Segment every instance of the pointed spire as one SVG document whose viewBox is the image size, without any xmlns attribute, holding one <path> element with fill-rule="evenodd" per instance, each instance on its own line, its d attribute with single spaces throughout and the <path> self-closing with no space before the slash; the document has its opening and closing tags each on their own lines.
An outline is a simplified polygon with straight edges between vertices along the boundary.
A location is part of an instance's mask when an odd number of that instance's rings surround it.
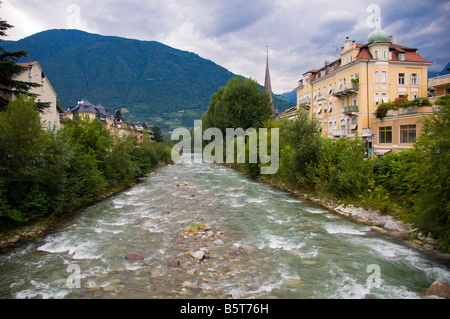
<svg viewBox="0 0 450 319">
<path fill-rule="evenodd" d="M 275 112 L 273 95 L 272 96 L 272 91 L 270 75 L 269 67 L 268 52 L 268 45 L 267 47 L 267 52 L 266 71 L 265 78 L 264 91 L 269 95 L 271 107 L 273 112 Z"/>
</svg>

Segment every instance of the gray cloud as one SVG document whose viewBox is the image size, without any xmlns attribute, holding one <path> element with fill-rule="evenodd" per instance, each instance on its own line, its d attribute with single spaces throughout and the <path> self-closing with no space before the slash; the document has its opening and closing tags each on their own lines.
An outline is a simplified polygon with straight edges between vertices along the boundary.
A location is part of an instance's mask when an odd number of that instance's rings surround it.
<svg viewBox="0 0 450 319">
<path fill-rule="evenodd" d="M 274 91 L 280 93 L 293 90 L 301 74 L 314 67 L 321 67 L 325 60 L 331 61 L 337 58 L 339 50 L 347 36 L 359 43 L 365 43 L 370 30 L 366 23 L 369 14 L 365 10 L 374 0 L 335 1 L 331 0 L 192 0 L 134 0 L 130 1 L 116 0 L 98 0 L 94 2 L 86 0 L 3 0 L 26 16 L 28 24 L 19 19 L 2 15 L 0 16 L 15 25 L 21 25 L 13 34 L 16 39 L 29 35 L 21 29 L 37 30 L 35 29 L 67 28 L 68 4 L 77 4 L 81 10 L 81 30 L 107 35 L 113 35 L 144 40 L 155 40 L 180 49 L 194 52 L 227 68 L 232 72 L 256 79 L 261 84 L 264 80 L 266 45 L 270 45 L 270 65 Z M 450 44 L 448 39 L 450 2 L 434 0 L 430 1 L 416 0 L 401 1 L 389 0 L 378 0 L 377 4 L 381 7 L 382 26 L 388 33 L 393 34 L 396 43 L 419 48 L 420 55 L 436 63 L 429 69 L 441 69 L 450 59 L 448 55 Z"/>
</svg>

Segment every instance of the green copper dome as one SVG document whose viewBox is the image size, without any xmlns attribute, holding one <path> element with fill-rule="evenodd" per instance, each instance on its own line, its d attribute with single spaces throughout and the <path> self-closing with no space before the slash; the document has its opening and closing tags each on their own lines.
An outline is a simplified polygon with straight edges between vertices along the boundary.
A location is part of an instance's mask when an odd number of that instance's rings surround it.
<svg viewBox="0 0 450 319">
<path fill-rule="evenodd" d="M 367 39 L 369 43 L 385 42 L 389 42 L 389 36 L 385 31 L 380 28 L 377 28 L 369 34 L 368 39 Z"/>
</svg>

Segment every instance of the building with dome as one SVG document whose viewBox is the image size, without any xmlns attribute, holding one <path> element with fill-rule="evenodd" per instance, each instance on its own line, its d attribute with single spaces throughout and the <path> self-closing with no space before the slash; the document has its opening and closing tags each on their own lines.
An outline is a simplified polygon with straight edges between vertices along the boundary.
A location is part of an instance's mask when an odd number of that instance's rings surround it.
<svg viewBox="0 0 450 319">
<path fill-rule="evenodd" d="M 296 89 L 298 102 L 297 109 L 303 108 L 309 110 L 310 114 L 318 118 L 321 124 L 322 136 L 330 138 L 355 137 L 356 135 L 366 140 L 367 149 L 373 149 L 374 134 L 372 117 L 379 104 L 407 96 L 410 100 L 419 97 L 427 97 L 427 86 L 428 68 L 431 63 L 419 55 L 416 48 L 395 44 L 392 36 L 377 26 L 369 35 L 365 44 L 359 44 L 347 38 L 341 50 L 339 59 L 331 62 L 325 62 L 324 66 L 318 69 L 312 69 L 304 73 L 299 81 Z"/>
</svg>

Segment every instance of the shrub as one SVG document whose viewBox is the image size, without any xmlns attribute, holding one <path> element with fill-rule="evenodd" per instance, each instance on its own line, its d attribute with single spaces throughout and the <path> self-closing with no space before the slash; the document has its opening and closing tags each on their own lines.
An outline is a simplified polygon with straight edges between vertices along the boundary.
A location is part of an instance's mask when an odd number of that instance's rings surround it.
<svg viewBox="0 0 450 319">
<path fill-rule="evenodd" d="M 381 103 L 378 107 L 375 112 L 376 117 L 380 119 L 383 119 L 386 115 L 389 110 L 391 110 L 395 109 L 396 106 L 394 102 L 384 102 L 386 103 Z"/>
<path fill-rule="evenodd" d="M 315 180 L 317 187 L 320 191 L 324 191 L 339 197 L 356 197 L 364 192 L 371 176 L 372 168 L 372 161 L 364 159 L 365 149 L 364 142 L 359 139 L 340 139 L 336 141 L 330 140 L 324 140 L 321 148 L 317 164 L 315 168 Z"/>
</svg>

